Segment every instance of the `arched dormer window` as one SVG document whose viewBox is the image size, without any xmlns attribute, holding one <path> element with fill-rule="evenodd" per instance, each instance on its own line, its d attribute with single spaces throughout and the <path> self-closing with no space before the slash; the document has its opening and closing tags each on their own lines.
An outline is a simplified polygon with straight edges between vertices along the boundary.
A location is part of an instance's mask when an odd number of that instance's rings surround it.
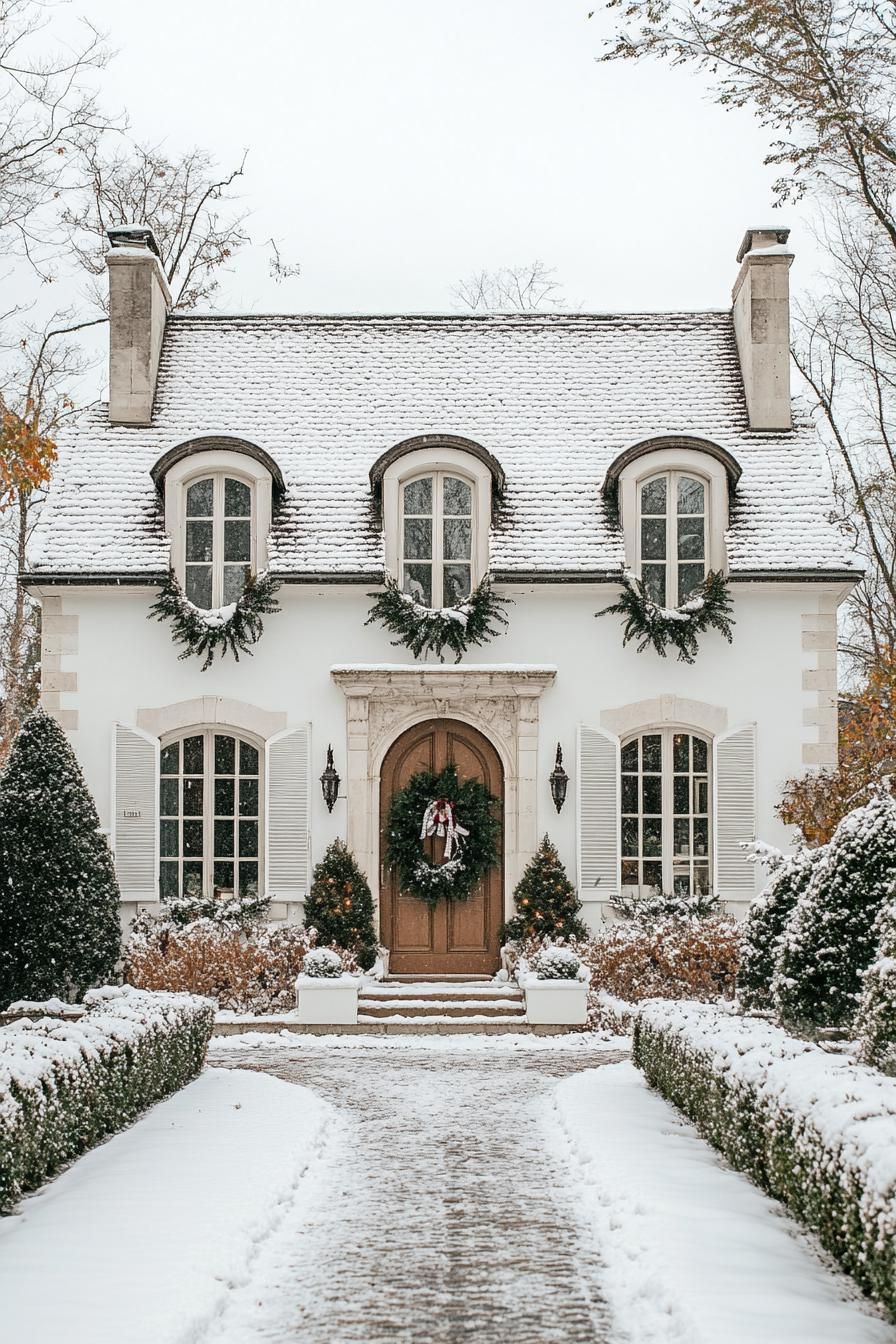
<svg viewBox="0 0 896 1344">
<path fill-rule="evenodd" d="M 248 576 L 267 568 L 267 543 L 270 530 L 273 488 L 282 487 L 279 471 L 263 451 L 235 440 L 210 439 L 194 441 L 171 451 L 152 469 L 155 482 L 164 491 L 166 527 L 171 539 L 171 564 L 189 600 L 204 611 L 226 606 L 238 600 Z"/>
<path fill-rule="evenodd" d="M 396 577 L 403 591 L 425 606 L 435 608 L 460 605 L 488 572 L 489 530 L 494 495 L 503 483 L 503 472 L 494 458 L 479 446 L 462 439 L 427 436 L 400 444 L 379 459 L 370 472 L 375 497 L 381 496 L 387 570 Z"/>
<path fill-rule="evenodd" d="M 669 471 L 649 476 L 638 484 L 639 527 L 638 532 L 639 561 L 638 566 L 647 593 L 658 605 L 674 607 L 683 603 L 704 580 L 707 568 L 707 515 L 709 484 L 705 478 L 683 471 Z"/>
<path fill-rule="evenodd" d="M 740 467 L 729 452 L 703 440 L 669 437 L 641 443 L 623 452 L 610 467 L 604 485 L 604 494 L 615 495 L 625 538 L 626 566 L 641 577 L 650 596 L 661 606 L 675 607 L 683 603 L 709 570 L 725 572 L 727 565 L 725 545 L 730 492 L 740 476 Z"/>
</svg>

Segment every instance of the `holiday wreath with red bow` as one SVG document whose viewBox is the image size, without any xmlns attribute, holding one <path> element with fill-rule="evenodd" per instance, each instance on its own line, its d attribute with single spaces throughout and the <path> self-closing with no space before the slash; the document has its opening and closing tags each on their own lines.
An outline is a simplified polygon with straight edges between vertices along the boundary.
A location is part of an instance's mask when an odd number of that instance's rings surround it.
<svg viewBox="0 0 896 1344">
<path fill-rule="evenodd" d="M 455 766 L 448 765 L 439 773 L 423 772 L 415 773 L 404 787 L 393 795 L 386 827 L 386 863 L 397 871 L 401 889 L 435 907 L 440 899 L 467 900 L 488 871 L 500 863 L 500 802 L 478 780 L 459 781 Z M 427 842 L 432 840 L 433 858 L 427 851 Z"/>
</svg>

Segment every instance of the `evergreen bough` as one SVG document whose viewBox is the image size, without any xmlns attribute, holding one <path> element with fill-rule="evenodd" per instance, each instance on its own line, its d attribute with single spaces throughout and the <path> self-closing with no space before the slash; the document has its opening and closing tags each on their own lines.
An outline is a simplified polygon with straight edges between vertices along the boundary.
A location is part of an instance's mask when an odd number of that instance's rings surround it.
<svg viewBox="0 0 896 1344">
<path fill-rule="evenodd" d="M 517 914 L 503 925 L 500 936 L 503 943 L 542 937 L 587 939 L 587 928 L 578 916 L 583 907 L 549 836 L 545 835 L 535 855 L 526 868 L 514 892 L 514 900 Z"/>
<path fill-rule="evenodd" d="M 779 943 L 795 906 L 807 888 L 815 868 L 824 856 L 824 849 L 802 849 L 794 855 L 782 857 L 773 870 L 768 884 L 750 906 L 745 922 L 737 980 L 737 997 L 741 1006 L 747 1009 L 770 1010 L 773 1006 L 772 984 L 779 952 Z"/>
<path fill-rule="evenodd" d="M 660 607 L 649 595 L 642 580 L 626 570 L 619 601 L 596 613 L 598 617 L 614 613 L 624 616 L 623 648 L 630 640 L 637 640 L 639 653 L 651 645 L 660 656 L 665 657 L 668 645 L 676 649 L 678 660 L 690 664 L 694 663 L 698 652 L 698 636 L 711 627 L 717 629 L 728 642 L 732 643 L 732 605 L 727 580 L 719 571 L 709 571 L 701 585 L 677 608 Z"/>
<path fill-rule="evenodd" d="M 341 949 L 355 953 L 362 971 L 371 969 L 376 961 L 377 939 L 374 927 L 374 905 L 368 882 L 342 839 L 336 839 L 328 848 L 322 860 L 314 869 L 312 885 L 305 907 L 305 923 L 316 930 L 318 945 L 334 944 Z"/>
<path fill-rule="evenodd" d="M 860 1045 L 860 1057 L 864 1063 L 874 1066 L 891 1075 L 896 1075 L 896 901 L 891 900 L 879 913 L 876 924 L 879 941 L 877 957 L 865 973 L 862 997 L 856 1024 Z"/>
<path fill-rule="evenodd" d="M 800 1031 L 850 1027 L 856 1015 L 864 972 L 873 959 L 877 944 L 875 922 L 879 911 L 892 895 L 896 878 L 896 799 L 882 794 L 846 816 L 838 826 L 826 851 L 815 867 L 810 882 L 795 907 L 782 936 L 773 989 L 776 1007 L 784 1023 Z"/>
<path fill-rule="evenodd" d="M 39 709 L 25 721 L 15 741 L 0 781 L 0 1007 L 20 998 L 43 1000 L 53 996 L 73 1000 L 89 987 L 108 980 L 113 973 L 120 949 L 119 891 L 107 839 L 99 830 L 99 817 L 70 744 L 56 720 Z"/>
</svg>

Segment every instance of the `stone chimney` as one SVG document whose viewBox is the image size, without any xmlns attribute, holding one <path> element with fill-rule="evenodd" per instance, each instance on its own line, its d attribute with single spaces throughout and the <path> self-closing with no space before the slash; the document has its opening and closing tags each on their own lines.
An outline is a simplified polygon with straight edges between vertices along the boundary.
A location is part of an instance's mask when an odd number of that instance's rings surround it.
<svg viewBox="0 0 896 1344">
<path fill-rule="evenodd" d="M 732 293 L 734 325 L 746 397 L 750 428 L 760 430 L 786 430 L 791 428 L 789 321 L 789 268 L 794 257 L 786 245 L 790 230 L 785 228 L 755 228 L 747 230 L 737 256 L 741 267 Z"/>
<path fill-rule="evenodd" d="M 161 348 L 167 315 L 172 305 L 170 292 L 159 256 L 159 250 L 152 229 L 143 224 L 111 227 L 107 232 L 110 248 L 106 257 L 109 279 L 110 355 L 109 366 L 109 417 L 111 424 L 150 425 Z"/>
</svg>

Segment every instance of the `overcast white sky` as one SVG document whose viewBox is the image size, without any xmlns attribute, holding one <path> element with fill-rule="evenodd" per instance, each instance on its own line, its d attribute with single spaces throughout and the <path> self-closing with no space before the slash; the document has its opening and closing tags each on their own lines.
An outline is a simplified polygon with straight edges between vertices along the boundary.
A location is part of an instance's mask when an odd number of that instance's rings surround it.
<svg viewBox="0 0 896 1344">
<path fill-rule="evenodd" d="M 102 80 L 106 102 L 127 107 L 136 138 L 166 142 L 172 151 L 198 144 L 231 165 L 249 148 L 244 194 L 258 241 L 274 236 L 286 258 L 301 262 L 302 276 L 278 286 L 268 278 L 266 254 L 258 247 L 225 280 L 217 306 L 223 310 L 376 311 L 451 309 L 451 284 L 475 270 L 540 259 L 556 268 L 570 302 L 589 310 L 722 307 L 729 303 L 738 245 L 747 224 L 789 223 L 798 257 L 793 281 L 806 283 L 811 266 L 811 238 L 797 211 L 772 211 L 771 170 L 761 167 L 767 139 L 748 113 L 724 111 L 709 101 L 694 74 L 658 66 L 602 65 L 594 60 L 611 25 L 601 10 L 588 22 L 589 0 L 205 0 L 153 0 L 153 4 L 123 6 L 119 0 L 74 0 L 74 7 L 104 30 L 118 53 Z"/>
</svg>

